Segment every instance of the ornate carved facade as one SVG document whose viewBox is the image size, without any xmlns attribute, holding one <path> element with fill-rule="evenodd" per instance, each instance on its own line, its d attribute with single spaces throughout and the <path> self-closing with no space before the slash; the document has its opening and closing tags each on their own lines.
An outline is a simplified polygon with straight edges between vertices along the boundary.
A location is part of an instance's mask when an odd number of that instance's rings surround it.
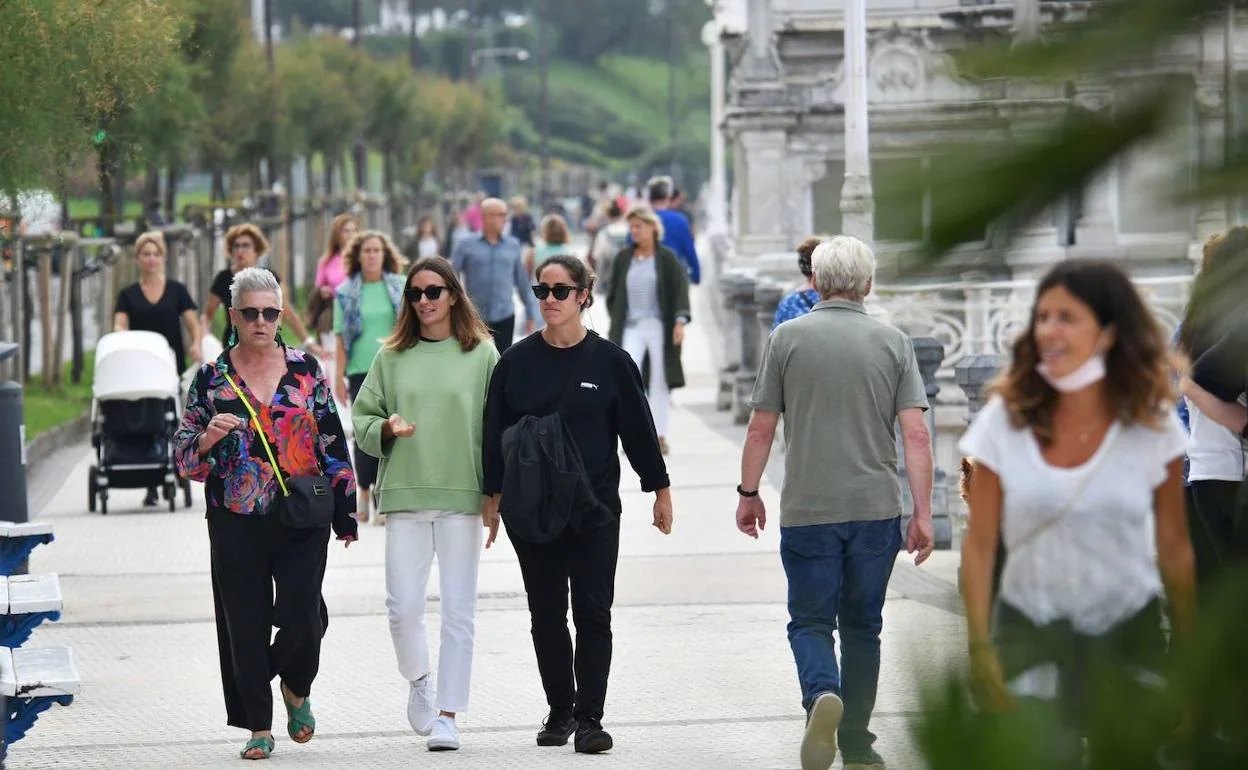
<svg viewBox="0 0 1248 770">
<path fill-rule="evenodd" d="M 1126 75 L 1114 84 L 1074 83 L 1064 87 L 1016 83 L 972 84 L 960 78 L 950 53 L 986 39 L 1008 40 L 1016 31 L 1087 13 L 1088 2 L 1020 4 L 1040 11 L 1038 18 L 1014 17 L 1014 0 L 867 0 L 871 162 L 877 186 L 889 179 L 926 180 L 955 158 L 928 155 L 923 150 L 937 144 L 1026 137 L 1047 119 L 1070 109 L 1113 109 L 1116 89 L 1138 87 L 1144 77 L 1179 77 L 1191 83 L 1191 109 L 1179 109 L 1174 128 L 1164 140 L 1131 154 L 1022 233 L 1009 254 L 987 265 L 996 278 L 1028 277 L 1062 256 L 1091 255 L 1125 260 L 1138 275 L 1189 273 L 1193 246 L 1226 223 L 1224 206 L 1185 207 L 1173 204 L 1167 197 L 1186 183 L 1196 161 L 1221 153 L 1223 44 L 1218 29 L 1182 42 L 1162 64 L 1162 71 Z M 842 5 L 821 0 L 719 0 L 717 16 L 731 72 L 723 129 L 732 149 L 736 253 L 742 259 L 789 251 L 808 234 L 841 230 L 840 196 L 844 173 L 842 44 Z M 884 279 L 899 272 L 905 246 L 923 238 L 933 216 L 950 198 L 949 191 L 924 186 L 886 208 L 876 208 L 876 246 Z M 986 232 L 984 244 L 946 262 L 948 271 L 959 272 L 973 259 L 979 268 L 992 233 Z"/>
</svg>

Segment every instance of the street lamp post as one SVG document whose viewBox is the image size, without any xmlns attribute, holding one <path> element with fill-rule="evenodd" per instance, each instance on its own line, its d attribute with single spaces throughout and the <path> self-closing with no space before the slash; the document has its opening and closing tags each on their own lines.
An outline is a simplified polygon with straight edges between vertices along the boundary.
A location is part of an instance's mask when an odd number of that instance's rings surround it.
<svg viewBox="0 0 1248 770">
<path fill-rule="evenodd" d="M 713 19 L 703 28 L 702 39 L 709 49 L 711 62 L 711 101 L 710 110 L 711 118 L 710 149 L 711 163 L 709 183 L 708 220 L 711 233 L 719 233 L 727 230 L 727 188 L 725 176 L 725 160 L 726 150 L 722 127 L 725 107 L 726 73 L 725 53 L 719 24 Z"/>
<path fill-rule="evenodd" d="M 841 205 L 844 232 L 872 246 L 874 235 L 874 208 L 869 149 L 869 117 L 867 93 L 867 42 L 865 0 L 846 0 L 844 35 L 844 73 L 846 98 L 844 107 L 845 143 L 845 182 L 842 190 Z"/>
</svg>

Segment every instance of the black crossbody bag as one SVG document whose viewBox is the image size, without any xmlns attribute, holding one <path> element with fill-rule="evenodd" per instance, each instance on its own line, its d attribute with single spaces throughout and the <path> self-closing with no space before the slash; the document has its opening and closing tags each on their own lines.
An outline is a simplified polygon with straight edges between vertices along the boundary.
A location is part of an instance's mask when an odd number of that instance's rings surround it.
<svg viewBox="0 0 1248 770">
<path fill-rule="evenodd" d="M 282 524 L 293 529 L 329 528 L 334 520 L 335 502 L 330 479 L 324 475 L 291 477 L 285 478 L 265 433 L 253 408 L 233 379 L 227 374 L 226 379 L 244 404 L 265 450 L 282 492 L 278 505 L 279 516 Z"/>
</svg>

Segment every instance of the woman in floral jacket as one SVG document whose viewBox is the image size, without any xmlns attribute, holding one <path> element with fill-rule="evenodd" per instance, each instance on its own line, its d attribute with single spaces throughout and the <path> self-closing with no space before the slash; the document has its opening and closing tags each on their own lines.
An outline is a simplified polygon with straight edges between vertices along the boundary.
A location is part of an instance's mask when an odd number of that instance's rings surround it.
<svg viewBox="0 0 1248 770">
<path fill-rule="evenodd" d="M 320 645 L 329 619 L 321 594 L 331 527 L 295 528 L 284 525 L 277 509 L 288 477 L 328 476 L 334 500 L 332 529 L 346 546 L 356 539 L 355 483 L 344 432 L 327 381 L 316 360 L 302 351 L 286 347 L 278 335 L 283 309 L 281 288 L 273 274 L 257 267 L 240 270 L 232 279 L 230 318 L 238 342 L 200 369 L 192 385 L 181 425 L 175 436 L 177 468 L 183 478 L 204 483 L 219 652 L 228 724 L 251 731 L 251 738 L 240 754 L 247 759 L 266 759 L 273 750 L 271 679 L 280 676 L 289 737 L 299 744 L 311 740 L 316 725 L 308 696 L 319 665 Z M 271 628 L 279 631 L 270 644 Z"/>
</svg>

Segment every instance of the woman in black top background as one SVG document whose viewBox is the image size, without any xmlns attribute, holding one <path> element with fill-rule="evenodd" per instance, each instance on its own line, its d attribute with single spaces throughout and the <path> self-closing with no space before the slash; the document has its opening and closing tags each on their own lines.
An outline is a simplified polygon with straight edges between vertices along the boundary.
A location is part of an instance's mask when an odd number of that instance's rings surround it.
<svg viewBox="0 0 1248 770">
<path fill-rule="evenodd" d="M 494 371 L 485 409 L 483 456 L 485 493 L 492 498 L 484 516 L 493 542 L 501 513 L 506 518 L 507 500 L 501 499 L 504 471 L 503 432 L 526 415 L 545 416 L 558 411 L 580 450 L 588 479 L 600 506 L 597 515 L 587 515 L 549 543 L 530 543 L 508 534 L 518 557 L 529 604 L 535 651 L 550 713 L 536 739 L 539 746 L 563 746 L 575 732 L 575 749 L 582 753 L 600 753 L 613 747 L 612 737 L 601 728 L 612 652 L 611 610 L 618 553 L 621 513 L 619 443 L 640 478 L 643 491 L 654 492 L 653 526 L 669 535 L 673 518 L 669 480 L 638 369 L 626 352 L 584 328 L 580 314 L 593 303 L 593 275 L 578 257 L 556 255 L 540 267 L 534 289 L 547 327 L 508 349 Z M 569 586 L 576 637 L 575 654 L 567 625 Z"/>
<path fill-rule="evenodd" d="M 190 343 L 190 354 L 195 364 L 201 361 L 201 332 L 195 304 L 184 284 L 166 278 L 166 247 L 162 233 L 152 231 L 141 234 L 136 241 L 134 251 L 140 274 L 139 281 L 119 291 L 114 310 L 114 331 L 149 331 L 161 334 L 173 350 L 175 363 L 180 373 L 188 367 L 182 328 L 184 324 Z M 158 492 L 155 486 L 148 488 L 144 503 L 145 507 L 158 505 Z"/>
</svg>

